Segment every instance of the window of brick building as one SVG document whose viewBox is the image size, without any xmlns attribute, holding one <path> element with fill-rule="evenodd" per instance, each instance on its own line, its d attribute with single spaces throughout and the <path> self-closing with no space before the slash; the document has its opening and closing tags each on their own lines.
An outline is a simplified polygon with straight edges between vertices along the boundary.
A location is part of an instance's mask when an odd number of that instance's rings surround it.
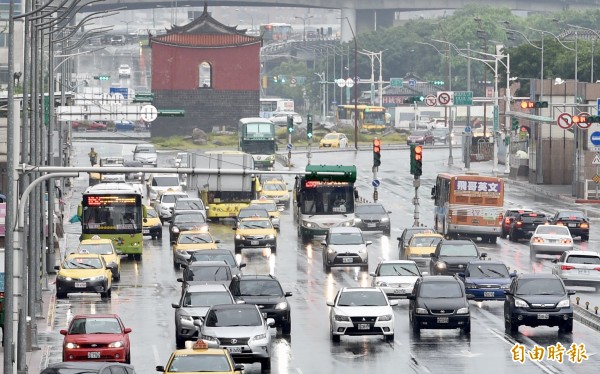
<svg viewBox="0 0 600 374">
<path fill-rule="evenodd" d="M 205 61 L 199 65 L 199 87 L 202 88 L 211 88 L 212 86 L 212 68 L 211 64 Z"/>
</svg>

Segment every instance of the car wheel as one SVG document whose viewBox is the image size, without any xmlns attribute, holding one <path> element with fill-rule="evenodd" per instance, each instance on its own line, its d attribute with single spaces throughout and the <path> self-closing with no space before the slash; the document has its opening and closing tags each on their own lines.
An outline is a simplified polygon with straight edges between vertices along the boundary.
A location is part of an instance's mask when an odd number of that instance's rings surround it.
<svg viewBox="0 0 600 374">
<path fill-rule="evenodd" d="M 342 336 L 333 334 L 333 328 L 334 327 L 330 326 L 330 333 L 331 341 L 334 342 L 340 342 L 341 338 L 341 337 Z"/>
<path fill-rule="evenodd" d="M 121 277 L 121 275 L 119 271 L 118 273 L 116 273 L 113 277 L 114 280 L 116 281 L 120 281 Z"/>
<path fill-rule="evenodd" d="M 273 247 L 271 247 L 271 253 L 276 253 L 277 249 L 277 247 L 275 246 Z"/>
<path fill-rule="evenodd" d="M 142 255 L 140 254 L 134 254 L 134 259 L 137 261 L 141 261 L 142 257 Z"/>
<path fill-rule="evenodd" d="M 471 325 L 469 320 L 465 326 L 461 329 L 464 334 L 470 334 L 471 330 Z"/>
<path fill-rule="evenodd" d="M 570 320 L 559 326 L 559 330 L 560 332 L 571 333 L 573 330 L 573 322 L 574 321 Z"/>
<path fill-rule="evenodd" d="M 163 237 L 162 232 L 162 227 L 158 235 L 158 239 L 162 239 L 162 235 Z"/>
<path fill-rule="evenodd" d="M 503 226 L 501 229 L 501 236 L 502 238 L 506 238 L 507 234 Z"/>
<path fill-rule="evenodd" d="M 127 364 L 131 364 L 131 355 L 129 351 L 126 356 L 125 363 Z"/>
<path fill-rule="evenodd" d="M 513 242 L 517 242 L 518 240 L 515 235 L 513 230 L 511 229 L 509 233 L 509 240 Z"/>
<path fill-rule="evenodd" d="M 179 349 L 183 349 L 185 346 L 185 339 L 183 339 L 179 337 L 176 335 L 176 348 Z"/>
<path fill-rule="evenodd" d="M 282 334 L 285 335 L 290 335 L 291 333 L 291 317 L 289 317 L 288 322 L 284 323 L 282 326 Z"/>
<path fill-rule="evenodd" d="M 393 342 L 394 340 L 394 334 L 390 334 L 392 335 L 385 335 L 385 341 L 389 342 Z"/>
<path fill-rule="evenodd" d="M 388 228 L 384 230 L 384 234 L 388 236 L 391 234 L 391 227 L 388 227 Z"/>
<path fill-rule="evenodd" d="M 588 241 L 589 239 L 589 235 L 582 235 L 581 238 L 582 243 L 584 241 Z"/>
<path fill-rule="evenodd" d="M 507 332 L 514 333 L 518 332 L 519 325 L 518 324 L 513 322 L 511 318 L 509 316 L 509 318 L 505 320 L 505 329 Z"/>
<path fill-rule="evenodd" d="M 174 255 L 173 256 L 173 265 L 175 270 L 179 270 L 180 268 L 180 264 L 178 263 L 177 262 Z"/>
<path fill-rule="evenodd" d="M 261 371 L 268 370 L 272 369 L 271 368 L 271 363 L 270 356 L 269 358 L 263 359 L 262 358 L 260 362 L 261 366 Z"/>
<path fill-rule="evenodd" d="M 491 244 L 496 244 L 497 240 L 497 237 L 495 236 L 489 236 L 488 238 L 488 242 Z"/>
<path fill-rule="evenodd" d="M 324 261 L 323 266 L 323 268 L 326 273 L 330 273 L 331 271 L 331 266 L 327 265 Z"/>
<path fill-rule="evenodd" d="M 63 299 L 67 297 L 67 294 L 62 292 L 58 292 L 57 290 L 56 295 L 56 299 Z"/>
<path fill-rule="evenodd" d="M 410 319 L 411 329 L 414 334 L 419 335 L 420 333 L 420 327 L 418 323 L 414 317 L 413 317 L 411 318 Z"/>
</svg>

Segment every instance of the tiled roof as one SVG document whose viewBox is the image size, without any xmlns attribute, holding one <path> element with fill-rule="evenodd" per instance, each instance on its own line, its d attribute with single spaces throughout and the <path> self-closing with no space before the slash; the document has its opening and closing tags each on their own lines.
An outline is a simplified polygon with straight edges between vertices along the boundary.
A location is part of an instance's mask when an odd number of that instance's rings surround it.
<svg viewBox="0 0 600 374">
<path fill-rule="evenodd" d="M 213 48 L 234 46 L 247 45 L 261 43 L 260 39 L 251 36 L 238 34 L 206 34 L 202 35 L 196 34 L 168 34 L 153 38 L 152 39 L 152 43 L 168 45 L 173 45 L 193 47 Z"/>
</svg>

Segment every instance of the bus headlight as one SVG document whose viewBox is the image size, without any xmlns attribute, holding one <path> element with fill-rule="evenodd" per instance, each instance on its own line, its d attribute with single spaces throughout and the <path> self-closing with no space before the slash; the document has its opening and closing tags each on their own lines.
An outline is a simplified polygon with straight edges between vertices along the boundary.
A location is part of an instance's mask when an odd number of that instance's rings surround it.
<svg viewBox="0 0 600 374">
<path fill-rule="evenodd" d="M 312 223 L 307 221 L 302 221 L 302 226 L 304 226 L 308 228 L 311 228 L 316 226 Z"/>
</svg>

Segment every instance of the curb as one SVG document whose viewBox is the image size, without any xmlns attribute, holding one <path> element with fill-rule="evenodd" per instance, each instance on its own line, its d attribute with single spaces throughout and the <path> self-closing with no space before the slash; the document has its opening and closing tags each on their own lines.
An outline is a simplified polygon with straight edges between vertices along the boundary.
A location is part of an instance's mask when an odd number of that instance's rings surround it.
<svg viewBox="0 0 600 374">
<path fill-rule="evenodd" d="M 600 315 L 594 313 L 575 303 L 573 306 L 574 315 L 574 319 L 579 322 L 597 331 L 600 331 Z"/>
</svg>

